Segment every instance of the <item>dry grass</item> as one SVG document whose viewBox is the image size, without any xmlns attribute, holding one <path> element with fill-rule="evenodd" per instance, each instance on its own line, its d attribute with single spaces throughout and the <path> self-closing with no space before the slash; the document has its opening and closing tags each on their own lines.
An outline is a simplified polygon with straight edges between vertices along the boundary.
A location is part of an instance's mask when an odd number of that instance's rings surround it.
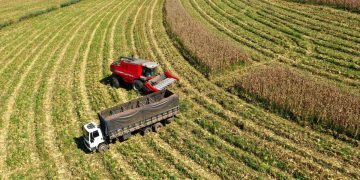
<svg viewBox="0 0 360 180">
<path fill-rule="evenodd" d="M 170 28 L 171 32 L 182 45 L 191 56 L 199 63 L 205 65 L 205 71 L 208 72 L 217 69 L 222 69 L 231 65 L 235 63 L 241 62 L 248 59 L 248 56 L 244 53 L 242 49 L 234 45 L 230 42 L 222 39 L 208 31 L 197 22 L 193 20 L 191 16 L 185 10 L 180 1 L 176 0 L 167 0 L 165 5 L 166 15 L 166 21 Z"/>
<path fill-rule="evenodd" d="M 263 101 L 271 107 L 282 110 L 282 112 L 293 115 L 303 120 L 309 120 L 314 123 L 318 124 L 319 123 L 338 131 L 354 137 L 359 137 L 360 107 L 360 96 L 346 92 L 336 87 L 325 84 L 314 79 L 306 75 L 302 74 L 287 67 L 279 65 L 271 65 L 252 70 L 241 78 L 236 85 L 241 91 Z"/>
<path fill-rule="evenodd" d="M 335 6 L 341 8 L 346 8 L 346 9 L 355 11 L 360 12 L 360 1 L 358 0 L 295 0 L 298 2 L 313 3 L 317 4 L 321 4 Z"/>
</svg>

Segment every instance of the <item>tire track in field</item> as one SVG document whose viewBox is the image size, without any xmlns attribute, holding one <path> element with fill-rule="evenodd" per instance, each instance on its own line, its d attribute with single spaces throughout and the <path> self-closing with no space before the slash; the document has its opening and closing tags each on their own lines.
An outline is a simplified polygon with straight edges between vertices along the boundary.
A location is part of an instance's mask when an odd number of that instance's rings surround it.
<svg viewBox="0 0 360 180">
<path fill-rule="evenodd" d="M 1 133 L 0 138 L 0 143 L 5 145 L 6 143 L 5 141 L 7 136 L 9 124 L 10 117 L 14 110 L 13 108 L 14 108 L 15 101 L 22 85 L 27 75 L 32 69 L 32 68 L 37 61 L 40 57 L 40 56 L 46 49 L 51 42 L 56 39 L 62 29 L 66 26 L 63 26 L 63 28 L 59 29 L 54 36 L 50 36 L 48 37 L 52 37 L 47 43 L 35 56 L 33 60 L 23 73 L 13 92 L 8 100 L 6 104 L 6 111 L 3 115 L 3 125 L 6 130 Z M 7 176 L 6 170 L 4 170 L 4 167 L 1 167 L 5 164 L 4 159 L 5 159 L 7 155 L 6 151 L 6 147 L 2 147 L 4 148 L 0 148 L 0 153 L 1 157 L 0 158 L 0 168 L 3 172 L 2 171 L 2 175 Z M 74 19 L 65 25 L 68 25 L 76 20 Z M 34 51 L 38 49 L 42 43 L 40 43 L 35 49 Z M 45 42 L 46 38 L 44 41 Z"/>
<path fill-rule="evenodd" d="M 67 166 L 67 163 L 57 144 L 54 140 L 56 136 L 54 127 L 52 127 L 52 117 L 51 113 L 52 111 L 52 107 L 51 100 L 53 96 L 54 81 L 56 76 L 55 75 L 58 70 L 59 65 L 63 59 L 65 55 L 66 51 L 73 40 L 80 30 L 95 14 L 93 14 L 85 19 L 77 28 L 68 41 L 68 42 L 64 47 L 54 65 L 49 79 L 47 81 L 47 90 L 45 93 L 45 99 L 43 105 L 45 113 L 45 126 L 47 130 L 47 131 L 44 132 L 45 136 L 44 137 L 46 146 L 50 149 L 52 153 L 50 154 L 54 160 L 56 166 L 61 179 L 68 177 L 71 177 L 70 173 L 66 166 Z M 99 27 L 99 23 L 96 27 L 97 28 Z M 99 11 L 101 10 L 100 8 Z"/>
</svg>

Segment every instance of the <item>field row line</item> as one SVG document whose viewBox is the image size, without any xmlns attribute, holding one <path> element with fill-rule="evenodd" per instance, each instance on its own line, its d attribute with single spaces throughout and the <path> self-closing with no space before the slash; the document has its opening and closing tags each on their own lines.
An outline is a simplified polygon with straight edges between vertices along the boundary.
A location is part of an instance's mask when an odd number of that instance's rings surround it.
<svg viewBox="0 0 360 180">
<path fill-rule="evenodd" d="M 194 5 L 196 5 L 196 8 L 194 9 L 201 10 L 201 15 L 206 16 L 205 19 L 209 21 L 210 24 L 216 23 L 213 25 L 217 28 L 222 27 L 218 30 L 222 31 L 229 36 L 235 40 L 240 43 L 244 43 L 239 35 L 233 32 L 229 29 L 228 29 L 224 26 L 208 15 L 202 10 L 198 8 L 200 8 L 196 1 L 189 1 Z M 350 78 L 349 77 L 348 75 L 343 73 L 339 74 L 338 75 L 338 71 L 333 71 L 331 72 L 317 72 L 316 74 L 339 82 L 343 82 L 351 86 L 357 86 L 358 82 Z M 273 53 L 262 53 L 264 52 L 260 51 L 257 52 L 261 53 L 266 56 L 273 56 L 278 58 L 280 62 L 292 65 L 292 66 L 297 67 L 301 66 L 303 68 L 310 69 L 308 68 L 312 68 L 308 66 L 313 66 L 317 68 L 318 70 L 318 65 L 312 64 L 306 63 L 308 64 L 299 64 L 299 62 L 296 62 L 292 60 L 290 60 L 282 55 L 277 54 L 275 55 L 270 55 Z M 250 45 L 251 48 L 255 48 L 249 44 L 245 44 L 243 45 L 248 46 Z M 332 73 L 336 73 L 336 75 L 334 74 Z M 268 58 L 263 58 L 266 59 Z M 340 76 L 342 77 L 337 77 Z"/>
<path fill-rule="evenodd" d="M 0 31 L 0 37 L 5 39 L 3 40 L 2 38 L 1 44 L 3 44 L 3 45 L 0 49 L 0 53 L 1 53 L 7 49 L 11 49 L 15 50 L 18 48 L 14 48 L 15 43 L 16 44 L 19 44 L 19 42 L 27 42 L 22 38 L 26 37 L 27 39 L 31 39 L 31 36 L 28 36 L 28 33 L 30 33 L 34 31 L 34 30 L 38 30 L 40 28 L 35 28 L 31 26 L 34 25 L 30 23 L 25 25 L 30 25 L 23 28 L 15 28 L 14 26 L 14 31 L 8 30 L 4 30 L 4 29 Z M 49 21 L 41 21 L 40 19 L 40 22 L 35 22 L 39 24 L 45 23 L 47 24 L 43 24 L 43 27 L 47 27 L 53 22 Z M 54 18 L 58 18 L 63 17 L 63 15 L 61 11 L 54 16 Z M 20 35 L 17 33 L 21 33 Z M 0 62 L 2 61 L 1 59 Z"/>
<path fill-rule="evenodd" d="M 1 137 L 1 141 L 3 144 L 7 144 L 5 142 L 7 135 L 9 124 L 9 120 L 12 113 L 16 98 L 25 79 L 35 64 L 39 59 L 41 54 L 45 51 L 49 44 L 56 39 L 62 29 L 60 29 L 53 36 L 49 36 L 50 40 L 44 39 L 46 40 L 42 41 L 47 43 L 42 47 L 40 51 L 37 51 L 38 48 L 41 47 L 42 43 L 39 43 L 38 47 L 33 50 L 34 52 L 36 51 L 37 53 L 34 58 L 31 62 L 23 72 L 18 83 L 7 102 L 7 109 L 3 116 L 4 125 L 4 129 L 6 129 L 4 132 Z M 65 27 L 73 22 L 74 22 L 78 19 L 73 19 L 64 26 L 62 27 Z M 4 157 L 6 157 L 6 151 L 5 151 L 0 154 Z M 6 170 L 4 173 L 5 177 L 6 175 Z M 4 163 L 0 163 L 1 164 L 6 164 Z M 5 168 L 0 168 L 3 169 Z"/>
</svg>

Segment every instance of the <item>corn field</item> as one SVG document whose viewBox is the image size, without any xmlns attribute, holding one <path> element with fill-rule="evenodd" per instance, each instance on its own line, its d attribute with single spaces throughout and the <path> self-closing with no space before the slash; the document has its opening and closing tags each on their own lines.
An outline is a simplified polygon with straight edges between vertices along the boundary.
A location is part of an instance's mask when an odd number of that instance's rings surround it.
<svg viewBox="0 0 360 180">
<path fill-rule="evenodd" d="M 243 51 L 243 50 L 233 44 L 229 41 L 224 40 L 202 27 L 198 22 L 194 21 L 191 17 L 182 6 L 180 1 L 176 0 L 167 0 L 165 4 L 166 17 L 166 21 L 169 25 L 172 33 L 179 39 L 183 46 L 194 58 L 198 60 L 207 67 L 207 71 L 211 71 L 217 69 L 224 69 L 232 64 L 237 63 L 241 61 L 245 61 L 249 58 Z"/>
<path fill-rule="evenodd" d="M 277 64 L 263 67 L 252 70 L 238 80 L 240 81 L 235 86 L 241 90 L 259 97 L 280 108 L 286 112 L 290 112 L 305 120 L 314 121 L 313 124 L 323 124 L 340 132 L 359 138 L 360 106 L 360 96 L 345 91 L 330 85 L 315 80 L 310 76 L 306 76 L 294 70 Z"/>
<path fill-rule="evenodd" d="M 0 28 L 0 179 L 201 179 L 360 179 L 360 152 L 357 140 L 352 138 L 345 140 L 328 133 L 300 124 L 240 97 L 235 93 L 229 91 L 248 68 L 255 68 L 260 65 L 275 62 L 291 66 L 297 70 L 311 72 L 314 78 L 330 82 L 358 95 L 359 81 L 359 33 L 358 14 L 325 7 L 320 11 L 316 7 L 286 1 L 270 0 L 195 0 L 183 0 L 174 2 L 162 0 L 86 0 L 55 9 Z M 132 55 L 158 62 L 160 71 L 169 70 L 181 80 L 168 88 L 180 96 L 180 114 L 174 122 L 164 127 L 158 132 L 143 136 L 136 134 L 126 141 L 110 144 L 110 149 L 104 153 L 87 153 L 82 149 L 81 126 L 91 121 L 99 123 L 97 112 L 141 96 L 138 92 L 122 88 L 116 89 L 99 82 L 110 75 L 109 64 L 121 55 Z M 165 10 L 169 3 L 181 4 L 183 8 L 171 6 L 179 13 L 186 13 L 185 22 L 192 21 L 201 33 L 198 37 L 214 47 L 199 43 L 204 48 L 212 51 L 203 55 L 216 53 L 209 63 L 217 72 L 207 77 L 184 57 L 184 50 L 179 48 L 169 30 L 175 31 L 166 17 L 171 13 Z M 233 53 L 249 58 L 239 65 L 237 60 L 223 60 L 225 56 L 236 57 Z M 189 44 L 183 43 L 184 47 L 200 60 L 204 51 L 198 49 L 195 53 Z M 1 13 L 15 1 L 1 0 L 9 6 L 0 8 Z M 213 47 L 222 48 L 228 47 L 226 56 Z M 180 41 L 184 38 L 174 33 Z"/>
<path fill-rule="evenodd" d="M 356 0 L 296 0 L 297 2 L 314 3 L 312 4 L 329 5 L 338 7 L 343 8 L 344 8 L 358 12 L 360 12 L 360 1 Z"/>
</svg>

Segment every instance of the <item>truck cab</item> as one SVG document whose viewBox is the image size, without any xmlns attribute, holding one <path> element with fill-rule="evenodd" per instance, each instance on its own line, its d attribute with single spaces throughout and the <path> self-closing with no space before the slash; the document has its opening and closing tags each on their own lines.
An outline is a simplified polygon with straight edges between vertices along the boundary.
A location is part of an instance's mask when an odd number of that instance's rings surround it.
<svg viewBox="0 0 360 180">
<path fill-rule="evenodd" d="M 96 123 L 92 122 L 91 123 L 85 124 L 83 127 L 83 137 L 84 143 L 86 147 L 89 151 L 97 150 L 100 151 L 104 149 L 102 148 L 107 148 L 103 134 L 100 128 Z M 106 145 L 105 146 L 105 147 L 102 146 Z"/>
</svg>

